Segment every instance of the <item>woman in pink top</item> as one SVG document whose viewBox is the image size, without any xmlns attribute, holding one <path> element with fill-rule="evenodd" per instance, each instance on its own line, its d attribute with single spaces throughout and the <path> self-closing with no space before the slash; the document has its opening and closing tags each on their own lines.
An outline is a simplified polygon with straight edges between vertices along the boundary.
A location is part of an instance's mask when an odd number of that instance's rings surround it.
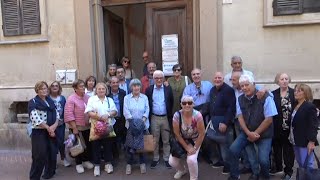
<svg viewBox="0 0 320 180">
<path fill-rule="evenodd" d="M 89 97 L 89 96 L 85 94 L 85 83 L 83 80 L 77 79 L 79 80 L 74 81 L 72 85 L 74 89 L 75 93 L 68 97 L 65 107 L 64 117 L 65 122 L 68 123 L 69 126 L 74 134 L 77 135 L 80 133 L 83 137 L 85 141 L 86 147 L 87 147 L 83 153 L 75 157 L 76 165 L 76 169 L 78 173 L 83 173 L 84 171 L 84 167 L 88 169 L 92 169 L 94 165 L 90 162 L 91 158 L 92 151 L 91 150 L 91 143 L 89 143 L 90 125 L 88 119 L 88 117 L 84 115 L 85 110 Z"/>
</svg>

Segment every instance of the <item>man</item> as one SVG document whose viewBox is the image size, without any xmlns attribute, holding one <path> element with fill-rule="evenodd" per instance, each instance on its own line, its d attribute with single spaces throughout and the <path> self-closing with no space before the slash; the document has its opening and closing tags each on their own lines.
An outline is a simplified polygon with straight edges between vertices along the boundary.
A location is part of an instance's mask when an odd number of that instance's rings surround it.
<svg viewBox="0 0 320 180">
<path fill-rule="evenodd" d="M 230 155 L 230 175 L 229 180 L 240 179 L 239 172 L 239 159 L 241 151 L 246 148 L 251 166 L 252 173 L 249 178 L 250 180 L 265 179 L 270 179 L 269 171 L 270 167 L 270 162 L 269 155 L 271 150 L 271 146 L 273 133 L 273 121 L 272 117 L 277 114 L 276 106 L 271 96 L 267 92 L 264 97 L 260 99 L 258 99 L 256 94 L 257 90 L 255 86 L 254 80 L 252 76 L 244 74 L 240 78 L 239 80 L 241 88 L 244 94 L 239 97 L 237 105 L 237 114 L 240 126 L 242 130 L 236 139 L 232 144 L 229 149 Z M 256 154 L 255 144 L 259 153 Z"/>
<path fill-rule="evenodd" d="M 242 60 L 240 56 L 233 56 L 231 59 L 231 63 L 232 71 L 230 73 L 226 74 L 224 78 L 224 82 L 228 84 L 229 86 L 233 86 L 232 85 L 230 78 L 231 79 L 232 72 L 241 72 L 241 74 L 247 74 L 253 77 L 254 77 L 253 73 L 250 71 L 244 70 L 242 67 Z"/>
<path fill-rule="evenodd" d="M 145 93 L 147 88 L 150 86 L 154 85 L 153 74 L 156 69 L 156 64 L 153 62 L 149 62 L 147 66 L 148 70 L 148 74 L 143 76 L 141 79 L 142 87 L 141 93 Z"/>
<path fill-rule="evenodd" d="M 218 148 L 219 154 L 219 161 L 212 166 L 217 167 L 224 166 L 223 170 L 223 174 L 229 173 L 229 167 L 227 162 L 227 158 L 228 152 L 229 147 L 233 141 L 233 123 L 234 117 L 236 110 L 236 102 L 234 90 L 228 85 L 223 81 L 223 74 L 220 72 L 216 72 L 213 77 L 214 87 L 211 89 L 209 97 L 209 104 L 207 110 L 208 114 L 209 112 L 210 120 L 215 130 L 219 131 L 220 133 L 225 134 L 226 138 L 226 143 L 220 143 L 215 142 Z"/>
<path fill-rule="evenodd" d="M 196 68 L 191 71 L 191 75 L 193 82 L 194 83 L 189 84 L 184 90 L 183 95 L 188 95 L 193 97 L 194 101 L 195 109 L 200 110 L 202 105 L 207 102 L 209 101 L 209 94 L 212 87 L 212 84 L 208 81 L 201 81 L 201 70 L 197 68 Z"/>
<path fill-rule="evenodd" d="M 148 87 L 146 91 L 146 96 L 148 97 L 150 110 L 151 127 L 151 131 L 156 141 L 155 149 L 153 155 L 153 161 L 151 164 L 151 169 L 154 169 L 159 163 L 159 144 L 160 134 L 162 139 L 163 147 L 163 158 L 165 162 L 165 165 L 168 169 L 172 167 L 168 163 L 170 152 L 170 146 L 169 142 L 170 130 L 172 126 L 172 119 L 173 97 L 172 90 L 170 86 L 166 86 L 163 84 L 164 80 L 164 74 L 161 70 L 157 70 L 153 73 L 153 77 L 155 85 Z"/>
<path fill-rule="evenodd" d="M 143 76 L 148 75 L 148 67 L 147 66 L 149 62 L 149 58 L 148 53 L 147 51 L 144 51 L 142 57 L 142 58 L 144 62 L 143 72 Z"/>
<path fill-rule="evenodd" d="M 117 135 L 116 140 L 113 147 L 113 153 L 115 157 L 119 157 L 119 147 L 123 146 L 125 142 L 126 136 L 126 130 L 127 130 L 125 126 L 125 119 L 123 115 L 123 108 L 124 98 L 126 94 L 127 93 L 123 90 L 119 88 L 119 80 L 116 76 L 112 76 L 110 80 L 110 92 L 107 96 L 113 99 L 117 109 L 117 113 L 116 118 L 115 116 L 116 122 L 114 126 L 113 125 L 116 135 Z"/>
<path fill-rule="evenodd" d="M 125 78 L 125 69 L 121 66 L 119 66 L 118 68 L 117 66 L 116 75 L 119 80 L 119 88 L 125 91 L 127 95 L 128 94 L 131 92 L 129 85 L 130 81 L 130 80 Z"/>
</svg>

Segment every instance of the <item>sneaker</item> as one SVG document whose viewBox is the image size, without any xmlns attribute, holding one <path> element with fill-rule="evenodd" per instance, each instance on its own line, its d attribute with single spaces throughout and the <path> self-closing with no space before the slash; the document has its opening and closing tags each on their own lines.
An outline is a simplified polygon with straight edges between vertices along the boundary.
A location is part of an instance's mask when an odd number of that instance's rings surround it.
<svg viewBox="0 0 320 180">
<path fill-rule="evenodd" d="M 243 167 L 239 170 L 240 172 L 240 174 L 245 174 L 252 173 L 251 168 Z"/>
<path fill-rule="evenodd" d="M 240 180 L 240 176 L 238 177 L 229 176 L 228 179 L 229 180 Z"/>
<path fill-rule="evenodd" d="M 281 180 L 291 180 L 291 176 L 288 174 L 284 174 L 281 178 Z"/>
<path fill-rule="evenodd" d="M 141 174 L 145 174 L 146 172 L 146 164 L 144 163 L 142 164 L 140 164 L 140 170 Z"/>
<path fill-rule="evenodd" d="M 186 170 L 182 171 L 177 171 L 174 176 L 174 179 L 179 179 L 184 176 L 187 172 Z"/>
<path fill-rule="evenodd" d="M 223 169 L 222 174 L 226 175 L 230 173 L 230 169 L 226 167 L 223 167 Z"/>
<path fill-rule="evenodd" d="M 83 165 L 79 164 L 80 165 L 76 165 L 76 169 L 77 173 L 82 174 L 80 173 L 84 173 L 84 169 Z"/>
<path fill-rule="evenodd" d="M 150 168 L 152 169 L 156 169 L 155 168 L 159 163 L 159 161 L 152 161 Z"/>
<path fill-rule="evenodd" d="M 131 166 L 132 165 L 128 164 L 126 166 L 126 174 L 129 175 L 131 174 Z"/>
<path fill-rule="evenodd" d="M 274 176 L 277 175 L 281 174 L 284 172 L 282 170 L 272 169 L 271 169 L 269 173 L 269 174 Z"/>
<path fill-rule="evenodd" d="M 86 161 L 82 163 L 83 167 L 89 169 L 93 169 L 94 167 L 94 166 L 91 162 L 87 161 Z"/>
<path fill-rule="evenodd" d="M 94 176 L 97 177 L 95 176 L 100 176 L 100 166 L 95 166 L 94 169 Z"/>
<path fill-rule="evenodd" d="M 106 163 L 105 168 L 104 170 L 109 174 L 113 172 L 113 165 L 111 164 L 107 164 Z"/>
<path fill-rule="evenodd" d="M 71 166 L 71 163 L 66 159 L 64 159 L 63 162 L 65 167 L 67 167 Z"/>
<path fill-rule="evenodd" d="M 222 163 L 219 161 L 213 164 L 212 165 L 213 168 L 219 168 L 224 166 L 223 163 Z"/>
<path fill-rule="evenodd" d="M 254 174 L 251 174 L 249 178 L 247 179 L 250 180 L 259 180 L 259 176 Z"/>
<path fill-rule="evenodd" d="M 166 165 L 167 169 L 171 169 L 172 167 L 167 160 L 166 162 L 165 160 L 165 167 Z"/>
</svg>

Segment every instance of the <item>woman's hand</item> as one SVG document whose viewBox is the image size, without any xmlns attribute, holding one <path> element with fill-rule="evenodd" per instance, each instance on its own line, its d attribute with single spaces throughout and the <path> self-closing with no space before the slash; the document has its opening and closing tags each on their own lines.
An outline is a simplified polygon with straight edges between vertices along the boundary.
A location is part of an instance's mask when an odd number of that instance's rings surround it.
<svg viewBox="0 0 320 180">
<path fill-rule="evenodd" d="M 315 142 L 309 141 L 308 146 L 307 144 L 308 154 L 310 154 L 315 148 Z"/>
<path fill-rule="evenodd" d="M 100 120 L 104 120 L 102 121 L 107 122 L 109 117 L 109 114 L 105 114 L 101 116 L 100 119 Z"/>
<path fill-rule="evenodd" d="M 193 148 L 195 147 L 190 144 L 188 144 L 187 149 L 187 154 L 188 156 L 192 155 L 196 153 L 196 148 Z"/>
</svg>

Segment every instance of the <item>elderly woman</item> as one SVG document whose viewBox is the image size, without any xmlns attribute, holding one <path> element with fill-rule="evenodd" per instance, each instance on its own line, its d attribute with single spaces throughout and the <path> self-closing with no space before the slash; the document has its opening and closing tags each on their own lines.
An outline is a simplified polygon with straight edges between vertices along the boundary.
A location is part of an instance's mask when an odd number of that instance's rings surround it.
<svg viewBox="0 0 320 180">
<path fill-rule="evenodd" d="M 86 94 L 90 97 L 94 95 L 95 95 L 95 94 L 96 78 L 93 76 L 88 76 L 85 81 L 85 94 Z"/>
<path fill-rule="evenodd" d="M 65 107 L 64 117 L 64 121 L 68 124 L 71 129 L 73 134 L 78 135 L 80 134 L 83 138 L 87 147 L 83 153 L 75 157 L 76 165 L 76 170 L 79 174 L 84 172 L 84 167 L 88 169 L 92 169 L 94 165 L 90 162 L 91 158 L 91 143 L 89 143 L 90 126 L 89 122 L 89 118 L 84 114 L 86 106 L 88 102 L 89 96 L 85 94 L 85 82 L 82 80 L 78 79 L 73 82 L 72 86 L 75 92 L 76 93 L 74 93 L 68 97 Z"/>
<path fill-rule="evenodd" d="M 295 159 L 302 168 L 308 154 L 311 155 L 306 165 L 310 168 L 314 168 L 314 157 L 313 157 L 315 146 L 318 145 L 317 138 L 318 121 L 317 120 L 317 112 L 316 108 L 314 104 L 312 104 L 313 99 L 312 90 L 308 85 L 304 84 L 297 84 L 294 90 L 294 94 L 297 104 L 294 109 L 292 113 L 292 117 L 290 129 L 289 140 L 293 144 L 294 148 Z"/>
<path fill-rule="evenodd" d="M 108 70 L 106 74 L 105 78 L 109 80 L 112 76 L 116 76 L 116 71 L 117 65 L 115 64 L 109 64 L 108 66 Z"/>
<path fill-rule="evenodd" d="M 173 95 L 174 99 L 173 104 L 173 112 L 175 112 L 181 109 L 180 102 L 184 89 L 187 85 L 191 83 L 190 79 L 186 76 L 182 76 L 182 66 L 179 64 L 177 64 L 172 67 L 173 75 L 175 76 L 168 78 L 168 82 L 171 87 L 173 91 Z"/>
<path fill-rule="evenodd" d="M 131 166 L 134 162 L 134 155 L 137 150 L 143 149 L 144 145 L 142 144 L 144 143 L 143 136 L 145 132 L 150 126 L 148 118 L 149 116 L 149 105 L 147 96 L 141 93 L 140 94 L 141 88 L 141 84 L 140 80 L 136 79 L 132 79 L 129 85 L 132 92 L 124 97 L 124 108 L 123 110 L 126 121 L 126 126 L 128 130 L 127 132 L 126 143 L 127 159 L 126 174 L 129 175 L 131 174 Z M 139 153 L 140 165 L 140 170 L 142 174 L 146 173 L 146 167 L 144 155 L 143 153 Z"/>
<path fill-rule="evenodd" d="M 136 78 L 135 72 L 132 69 L 130 65 L 130 61 L 128 57 L 127 58 L 126 56 L 122 58 L 121 62 L 122 66 L 125 70 L 125 79 L 129 79 L 130 80 L 134 78 Z"/>
<path fill-rule="evenodd" d="M 292 144 L 290 143 L 288 139 L 290 131 L 290 127 L 291 115 L 295 105 L 294 90 L 288 86 L 291 81 L 291 79 L 289 75 L 285 73 L 278 73 L 275 78 L 275 83 L 279 85 L 279 88 L 273 91 L 272 91 L 274 98 L 275 104 L 277 109 L 278 115 L 273 117 L 274 130 L 274 134 L 272 143 L 274 162 L 274 167 L 271 169 L 270 174 L 274 175 L 283 171 L 283 160 L 285 166 L 284 170 L 284 174 L 282 179 L 290 179 L 293 173 L 294 157 L 294 153 Z"/>
<path fill-rule="evenodd" d="M 41 81 L 36 83 L 35 87 L 35 91 L 37 94 L 34 98 L 29 101 L 28 106 L 28 111 L 32 126 L 31 142 L 32 148 L 32 163 L 30 172 L 29 176 L 31 180 L 39 180 L 44 168 L 44 173 L 42 177 L 45 179 L 49 179 L 53 177 L 56 169 L 57 155 L 58 150 L 56 142 L 56 129 L 58 125 L 57 115 L 54 102 L 48 96 L 48 87 L 47 82 Z"/>
<path fill-rule="evenodd" d="M 193 109 L 194 104 L 193 97 L 186 95 L 181 98 L 181 103 L 182 109 L 174 114 L 173 121 L 173 131 L 176 138 L 182 146 L 187 152 L 187 159 L 186 159 L 190 175 L 190 180 L 198 180 L 198 164 L 197 159 L 200 147 L 203 141 L 205 133 L 205 129 L 202 115 L 198 110 Z M 185 167 L 179 158 L 174 157 L 170 154 L 169 161 L 170 165 L 177 170 L 176 174 L 174 176 L 175 179 L 179 179 L 187 173 Z M 180 130 L 179 123 L 181 119 L 181 128 Z"/>
<path fill-rule="evenodd" d="M 51 83 L 49 91 L 50 98 L 52 99 L 56 107 L 57 112 L 59 116 L 58 126 L 56 132 L 58 147 L 60 154 L 61 159 L 63 162 L 65 167 L 67 167 L 71 165 L 71 164 L 67 158 L 66 160 L 65 151 L 64 141 L 65 139 L 65 129 L 66 127 L 64 121 L 64 110 L 66 102 L 66 98 L 62 95 L 61 96 L 62 88 L 59 82 L 57 81 L 55 81 Z"/>
<path fill-rule="evenodd" d="M 113 117 L 117 114 L 117 108 L 112 98 L 106 97 L 107 92 L 107 88 L 106 84 L 102 83 L 98 83 L 96 87 L 96 95 L 89 98 L 87 107 L 86 108 L 85 113 L 88 113 L 89 117 L 96 120 L 102 121 L 108 124 L 113 125 L 116 123 Z M 111 163 L 112 161 L 112 147 L 113 141 L 109 136 L 104 138 L 92 141 L 93 161 L 95 165 L 94 170 L 94 176 L 100 176 L 100 170 L 101 150 L 101 146 L 103 146 L 104 160 L 106 164 L 104 170 L 109 174 L 113 172 L 113 167 Z M 112 118 L 111 122 L 108 119 Z"/>
</svg>

